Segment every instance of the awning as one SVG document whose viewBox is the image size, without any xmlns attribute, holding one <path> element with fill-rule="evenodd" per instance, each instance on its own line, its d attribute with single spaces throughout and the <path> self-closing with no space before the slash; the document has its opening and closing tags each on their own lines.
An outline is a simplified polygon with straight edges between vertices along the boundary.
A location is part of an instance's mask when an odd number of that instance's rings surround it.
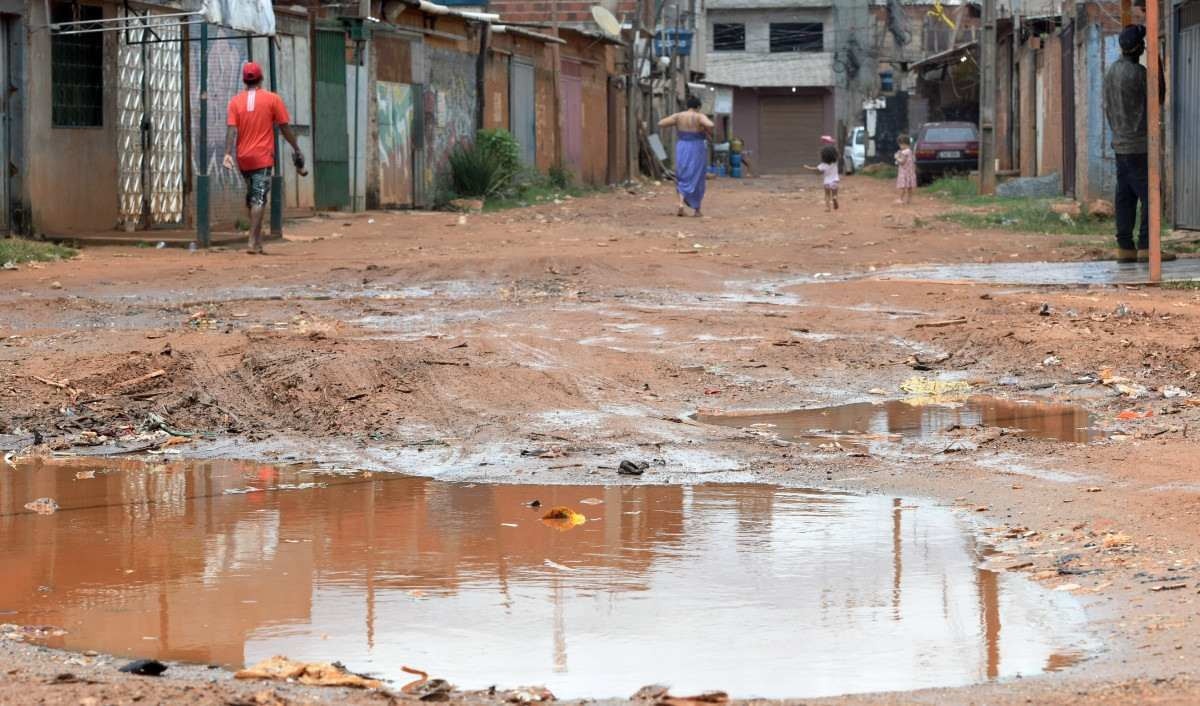
<svg viewBox="0 0 1200 706">
<path fill-rule="evenodd" d="M 951 63 L 966 52 L 974 50 L 978 47 L 978 41 L 971 41 L 959 45 L 948 50 L 934 54 L 919 61 L 910 64 L 910 70 L 939 66 Z"/>
</svg>

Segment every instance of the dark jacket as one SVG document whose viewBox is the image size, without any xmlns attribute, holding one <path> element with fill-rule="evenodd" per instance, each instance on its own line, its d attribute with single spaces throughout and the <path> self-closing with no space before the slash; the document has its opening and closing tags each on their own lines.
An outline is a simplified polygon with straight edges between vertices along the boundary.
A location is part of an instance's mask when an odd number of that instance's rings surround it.
<svg viewBox="0 0 1200 706">
<path fill-rule="evenodd" d="M 1128 56 L 1123 56 L 1105 72 L 1103 87 L 1104 110 L 1112 134 L 1112 148 L 1118 154 L 1147 154 L 1147 118 L 1146 113 L 1147 95 L 1147 73 L 1145 67 Z"/>
</svg>

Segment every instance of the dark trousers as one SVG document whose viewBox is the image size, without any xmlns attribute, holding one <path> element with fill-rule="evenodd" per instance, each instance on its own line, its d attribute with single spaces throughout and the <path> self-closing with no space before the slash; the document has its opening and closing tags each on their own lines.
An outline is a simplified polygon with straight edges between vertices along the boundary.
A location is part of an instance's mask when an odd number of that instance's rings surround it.
<svg viewBox="0 0 1200 706">
<path fill-rule="evenodd" d="M 1140 154 L 1116 154 L 1117 182 L 1114 204 L 1115 209 L 1116 235 L 1119 248 L 1128 250 L 1149 248 L 1148 160 L 1147 153 Z M 1136 248 L 1132 236 L 1139 200 L 1141 204 L 1141 220 Z"/>
</svg>

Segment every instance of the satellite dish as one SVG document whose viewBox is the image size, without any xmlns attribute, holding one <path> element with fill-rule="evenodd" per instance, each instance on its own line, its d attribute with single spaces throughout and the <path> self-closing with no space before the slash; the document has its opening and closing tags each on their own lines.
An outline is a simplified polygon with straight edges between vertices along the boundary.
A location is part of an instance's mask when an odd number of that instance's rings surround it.
<svg viewBox="0 0 1200 706">
<path fill-rule="evenodd" d="M 592 16 L 595 22 L 605 34 L 611 37 L 619 37 L 621 32 L 621 25 L 614 15 L 604 7 L 599 5 L 594 5 L 591 9 Z"/>
</svg>

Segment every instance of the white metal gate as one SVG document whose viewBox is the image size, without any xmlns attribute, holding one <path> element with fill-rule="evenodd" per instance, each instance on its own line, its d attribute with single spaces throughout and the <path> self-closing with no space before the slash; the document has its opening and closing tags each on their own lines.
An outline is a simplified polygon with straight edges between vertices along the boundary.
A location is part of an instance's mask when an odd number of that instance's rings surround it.
<svg viewBox="0 0 1200 706">
<path fill-rule="evenodd" d="M 130 29 L 120 34 L 118 97 L 119 106 L 118 131 L 119 185 L 120 215 L 126 230 L 183 223 L 183 157 L 181 27 L 158 24 L 154 30 Z"/>
<path fill-rule="evenodd" d="M 1179 10 L 1179 31 L 1177 39 L 1174 65 L 1177 120 L 1174 150 L 1175 164 L 1175 226 L 1187 229 L 1200 229 L 1200 125 L 1196 119 L 1200 112 L 1200 86 L 1197 82 L 1200 77 L 1200 3 L 1190 3 Z"/>
</svg>

